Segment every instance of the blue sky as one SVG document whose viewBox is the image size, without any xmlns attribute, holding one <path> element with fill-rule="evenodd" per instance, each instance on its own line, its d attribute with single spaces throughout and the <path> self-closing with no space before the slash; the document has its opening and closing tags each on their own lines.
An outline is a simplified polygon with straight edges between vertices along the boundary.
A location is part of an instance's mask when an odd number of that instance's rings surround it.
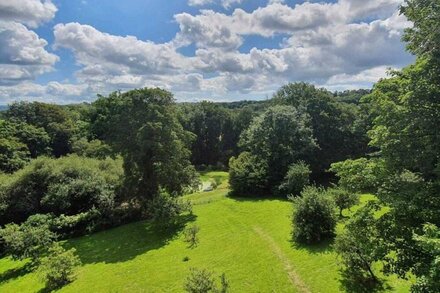
<svg viewBox="0 0 440 293">
<path fill-rule="evenodd" d="M 193 101 L 204 99 L 219 100 L 260 99 L 270 97 L 277 88 L 288 82 L 305 81 L 334 90 L 371 87 L 374 82 L 385 76 L 388 68 L 400 68 L 410 63 L 414 58 L 404 51 L 404 45 L 400 40 L 403 29 L 410 25 L 397 11 L 402 0 L 340 0 L 336 1 L 228 0 L 125 0 L 15 0 L 0 0 L 0 42 L 6 45 L 0 52 L 0 105 L 16 100 L 38 100 L 60 103 L 68 103 L 93 100 L 97 94 L 106 94 L 114 90 L 125 90 L 148 86 L 158 86 L 172 91 L 178 100 Z"/>
</svg>

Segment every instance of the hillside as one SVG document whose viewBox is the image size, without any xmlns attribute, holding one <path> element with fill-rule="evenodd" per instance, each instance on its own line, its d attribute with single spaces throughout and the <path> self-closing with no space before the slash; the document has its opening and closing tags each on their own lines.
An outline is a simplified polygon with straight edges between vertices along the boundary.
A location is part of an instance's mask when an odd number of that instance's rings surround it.
<svg viewBox="0 0 440 293">
<path fill-rule="evenodd" d="M 300 247 L 292 243 L 290 239 L 291 230 L 290 219 L 292 204 L 288 201 L 277 199 L 261 199 L 227 198 L 227 174 L 223 172 L 212 172 L 201 177 L 206 182 L 216 177 L 222 181 L 217 190 L 185 196 L 194 203 L 194 215 L 181 218 L 181 228 L 166 232 L 157 231 L 147 221 L 139 222 L 67 241 L 64 246 L 75 247 L 83 264 L 79 270 L 75 281 L 60 290 L 62 292 L 182 292 L 184 281 L 191 267 L 210 269 L 216 276 L 224 272 L 229 280 L 232 292 L 342 292 L 336 257 L 330 243 L 309 247 Z M 44 286 L 35 273 L 28 273 L 22 269 L 25 263 L 12 261 L 8 258 L 0 259 L 0 292 L 43 292 Z M 189 248 L 183 240 L 182 227 L 197 224 L 200 228 L 200 243 L 194 248 Z M 386 281 L 387 291 L 404 292 L 409 291 L 409 284 L 393 278 Z M 364 195 L 362 201 L 371 200 L 372 196 Z"/>
</svg>

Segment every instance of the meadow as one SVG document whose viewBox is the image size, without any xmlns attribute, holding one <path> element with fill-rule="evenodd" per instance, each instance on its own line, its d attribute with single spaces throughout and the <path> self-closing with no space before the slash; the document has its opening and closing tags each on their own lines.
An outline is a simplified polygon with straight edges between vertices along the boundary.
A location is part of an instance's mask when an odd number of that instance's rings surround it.
<svg viewBox="0 0 440 293">
<path fill-rule="evenodd" d="M 180 225 L 167 231 L 159 230 L 147 221 L 133 223 L 64 242 L 65 247 L 75 247 L 83 265 L 78 269 L 75 281 L 62 288 L 59 292 L 183 292 L 183 286 L 190 268 L 207 268 L 217 277 L 224 272 L 229 281 L 231 292 L 353 292 L 351 288 L 343 285 L 338 267 L 337 256 L 333 251 L 331 241 L 313 246 L 299 246 L 291 240 L 291 223 L 292 203 L 287 200 L 268 198 L 252 198 L 228 197 L 227 172 L 209 172 L 201 176 L 203 182 L 213 180 L 221 183 L 214 191 L 202 192 L 184 196 L 193 203 L 193 215 L 185 215 L 180 218 Z M 25 261 L 19 262 L 4 257 L 0 262 L 0 292 L 45 292 L 44 284 L 35 272 L 27 272 Z M 383 290 L 387 292 L 408 292 L 410 283 L 391 277 L 381 277 L 386 280 Z M 189 248 L 183 237 L 183 229 L 192 225 L 200 226 L 199 241 L 197 247 Z M 362 195 L 361 204 L 374 199 L 373 195 Z M 344 211 L 347 218 L 358 207 L 354 207 L 351 212 Z M 343 221 L 338 226 L 338 231 L 342 229 Z"/>
</svg>

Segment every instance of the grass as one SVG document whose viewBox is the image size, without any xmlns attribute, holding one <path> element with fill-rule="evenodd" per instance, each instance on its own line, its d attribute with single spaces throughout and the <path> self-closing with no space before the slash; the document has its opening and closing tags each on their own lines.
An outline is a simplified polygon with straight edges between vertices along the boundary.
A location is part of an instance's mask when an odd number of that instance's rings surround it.
<svg viewBox="0 0 440 293">
<path fill-rule="evenodd" d="M 292 210 L 292 204 L 286 200 L 274 199 L 227 198 L 227 175 L 223 171 L 202 174 L 202 182 L 218 175 L 223 178 L 222 184 L 214 191 L 196 193 L 185 197 L 194 203 L 194 217 L 187 216 L 180 219 L 181 225 L 169 231 L 158 231 L 146 221 L 134 223 L 68 241 L 64 245 L 75 248 L 84 265 L 79 268 L 76 280 L 59 291 L 63 292 L 182 292 L 185 279 L 191 267 L 206 268 L 214 272 L 215 276 L 226 273 L 232 292 L 343 292 L 341 285 L 336 256 L 329 242 L 314 246 L 298 246 L 291 242 L 290 218 Z M 26 262 L 16 262 L 4 257 L 0 262 L 0 292 L 36 292 L 44 290 L 44 285 L 34 273 L 29 273 L 24 267 Z M 184 240 L 183 227 L 197 224 L 200 228 L 198 245 L 190 249 Z M 409 292 L 409 283 L 390 277 L 387 281 L 388 291 L 401 292 Z M 374 199 L 372 195 L 364 195 L 361 202 Z"/>
</svg>

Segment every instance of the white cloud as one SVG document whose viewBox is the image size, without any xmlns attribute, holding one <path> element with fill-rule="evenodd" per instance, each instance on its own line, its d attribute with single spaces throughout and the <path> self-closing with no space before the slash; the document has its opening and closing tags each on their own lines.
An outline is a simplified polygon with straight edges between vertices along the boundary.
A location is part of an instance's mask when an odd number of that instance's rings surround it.
<svg viewBox="0 0 440 293">
<path fill-rule="evenodd" d="M 228 13 L 222 13 L 211 10 L 200 10 L 197 14 L 180 13 L 173 16 L 180 29 L 174 39 L 166 43 L 157 43 L 132 36 L 119 36 L 102 32 L 91 26 L 77 23 L 58 24 L 54 28 L 55 48 L 65 48 L 72 51 L 80 68 L 75 75 L 79 84 L 59 83 L 49 83 L 43 87 L 29 82 L 24 82 L 12 90 L 0 85 L 0 92 L 9 97 L 21 90 L 25 94 L 36 98 L 46 94 L 50 98 L 63 97 L 67 100 L 92 97 L 94 92 L 104 94 L 114 90 L 126 90 L 137 87 L 156 86 L 171 90 L 180 98 L 220 97 L 253 98 L 267 96 L 283 84 L 290 81 L 306 81 L 336 89 L 351 88 L 358 86 L 365 87 L 384 75 L 387 67 L 399 68 L 411 62 L 412 57 L 404 51 L 404 45 L 400 40 L 404 28 L 411 24 L 396 12 L 402 0 L 340 0 L 334 3 L 312 1 L 290 6 L 281 1 L 270 0 L 267 6 L 248 11 L 238 8 Z M 11 84 L 21 80 L 29 80 L 51 68 L 57 57 L 44 50 L 46 43 L 35 35 L 27 38 L 30 47 L 9 45 L 0 49 L 0 60 L 16 60 L 0 66 L 0 79 Z M 189 4 L 195 6 L 217 3 L 229 7 L 242 1 L 189 0 Z M 250 35 L 262 38 L 259 48 L 242 49 Z M 188 57 L 181 54 L 179 49 L 191 45 L 195 47 L 194 56 Z M 282 39 L 276 47 L 271 44 L 271 49 L 264 48 L 264 43 Z M 32 65 L 41 71 L 31 71 Z"/>
<path fill-rule="evenodd" d="M 32 28 L 34 28 L 45 22 L 49 21 L 54 17 L 57 10 L 56 6 L 49 0 L 42 0 L 44 1 L 36 0 L 0 0 L 0 19 L 3 21 L 13 21 L 22 23 Z"/>
<path fill-rule="evenodd" d="M 47 42 L 39 37 L 36 33 L 27 29 L 24 25 L 13 22 L 0 22 L 0 42 L 3 46 L 0 46 L 0 84 L 15 84 L 24 80 L 30 80 L 43 73 L 53 70 L 53 65 L 60 59 L 55 55 L 50 53 L 45 50 Z"/>
</svg>

